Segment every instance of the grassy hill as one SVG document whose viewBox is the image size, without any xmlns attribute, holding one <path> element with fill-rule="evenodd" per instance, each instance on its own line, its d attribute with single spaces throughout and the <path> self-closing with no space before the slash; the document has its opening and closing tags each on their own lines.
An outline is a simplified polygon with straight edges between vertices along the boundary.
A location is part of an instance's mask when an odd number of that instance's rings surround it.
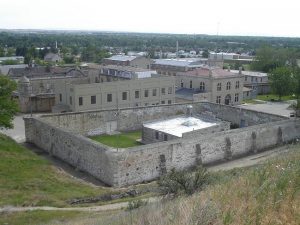
<svg viewBox="0 0 300 225">
<path fill-rule="evenodd" d="M 67 200 L 74 198 L 99 195 L 109 191 L 108 189 L 85 184 L 75 179 L 51 165 L 49 162 L 5 136 L 0 134 L 0 206 L 10 205 L 17 206 L 40 206 L 44 205 L 61 207 L 66 205 Z"/>
<path fill-rule="evenodd" d="M 181 196 L 172 200 L 167 200 L 146 205 L 134 210 L 126 211 L 116 211 L 101 213 L 58 212 L 54 211 L 45 212 L 41 211 L 14 213 L 7 213 L 0 215 L 0 224 L 64 224 L 81 225 L 85 224 L 110 225 L 145 225 L 189 225 L 211 225 L 215 224 L 234 225 L 283 224 L 300 225 L 300 145 L 288 145 L 289 152 L 260 165 L 249 168 L 242 168 L 219 172 L 210 172 L 210 183 L 202 191 L 189 196 Z M 46 160 L 19 145 L 6 136 L 0 134 L 0 207 L 8 205 L 19 206 L 39 206 L 43 205 L 63 207 L 67 205 L 66 201 L 72 198 L 95 196 L 112 191 L 112 189 L 92 186 L 81 182 L 54 167 Z"/>
<path fill-rule="evenodd" d="M 85 224 L 110 225 L 199 225 L 230 225 L 278 225 L 300 225 L 300 145 L 294 146 L 286 146 L 290 149 L 289 153 L 268 161 L 264 164 L 249 168 L 241 168 L 228 171 L 211 173 L 211 184 L 207 186 L 204 190 L 191 196 L 182 196 L 173 200 L 166 201 L 150 204 L 132 211 L 117 213 L 112 216 L 78 220 L 69 222 L 64 224 L 81 225 Z"/>
</svg>

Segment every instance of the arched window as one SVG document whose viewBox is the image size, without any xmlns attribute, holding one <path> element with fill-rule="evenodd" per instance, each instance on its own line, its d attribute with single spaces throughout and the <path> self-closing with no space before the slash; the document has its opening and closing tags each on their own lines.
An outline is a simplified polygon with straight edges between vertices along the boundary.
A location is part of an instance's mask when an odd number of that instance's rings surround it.
<svg viewBox="0 0 300 225">
<path fill-rule="evenodd" d="M 236 81 L 236 83 L 235 88 L 238 89 L 239 89 L 239 81 Z"/>
<path fill-rule="evenodd" d="M 217 86 L 217 91 L 221 91 L 222 87 L 221 83 L 218 83 Z"/>
<path fill-rule="evenodd" d="M 230 90 L 231 88 L 231 82 L 227 82 L 226 89 L 226 90 Z"/>
<path fill-rule="evenodd" d="M 203 91 L 205 90 L 205 83 L 204 82 L 200 82 L 200 90 Z"/>
</svg>

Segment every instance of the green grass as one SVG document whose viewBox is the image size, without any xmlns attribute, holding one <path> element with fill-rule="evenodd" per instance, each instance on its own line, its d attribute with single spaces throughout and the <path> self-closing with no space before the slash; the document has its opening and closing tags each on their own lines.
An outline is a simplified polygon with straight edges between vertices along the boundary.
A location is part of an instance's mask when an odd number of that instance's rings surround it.
<svg viewBox="0 0 300 225">
<path fill-rule="evenodd" d="M 87 215 L 87 213 L 78 212 L 74 211 L 27 211 L 29 212 L 8 213 L 1 214 L 0 219 L 0 224 L 15 225 L 20 225 L 31 224 L 29 225 L 45 224 L 50 222 L 54 222 L 58 224 L 62 224 L 70 220 L 70 219 L 74 219 L 79 217 L 81 218 L 85 215 Z"/>
<path fill-rule="evenodd" d="M 275 100 L 279 100 L 279 99 L 278 95 L 270 94 L 266 94 L 268 95 L 257 95 L 257 99 L 260 100 L 267 101 L 271 101 L 272 99 Z M 281 100 L 283 101 L 292 100 L 296 99 L 296 97 L 291 95 L 287 95 L 289 96 L 282 96 Z"/>
<path fill-rule="evenodd" d="M 242 101 L 242 103 L 253 104 L 261 104 L 264 102 L 257 101 L 254 99 L 246 99 Z"/>
<path fill-rule="evenodd" d="M 141 131 L 133 131 L 131 132 L 126 132 L 120 134 L 110 135 L 102 135 L 90 137 L 91 139 L 101 143 L 108 146 L 118 148 L 125 148 L 137 146 L 142 145 L 135 140 L 142 138 L 141 137 Z"/>
<path fill-rule="evenodd" d="M 51 206 L 59 206 L 59 207 L 67 205 L 66 201 L 70 199 L 83 197 L 100 195 L 111 191 L 108 188 L 96 187 L 83 183 L 60 171 L 49 163 L 49 162 L 22 146 L 21 146 L 6 136 L 0 134 L 0 206 L 6 205 L 23 206 L 40 206 L 44 205 Z"/>
</svg>

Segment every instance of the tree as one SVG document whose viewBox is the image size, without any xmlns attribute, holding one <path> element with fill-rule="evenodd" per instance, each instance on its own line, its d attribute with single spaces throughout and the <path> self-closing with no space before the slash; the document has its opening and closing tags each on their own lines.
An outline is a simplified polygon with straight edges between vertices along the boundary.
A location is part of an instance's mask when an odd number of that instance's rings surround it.
<svg viewBox="0 0 300 225">
<path fill-rule="evenodd" d="M 268 74 L 268 78 L 270 83 L 271 88 L 275 94 L 277 94 L 279 98 L 280 101 L 281 99 L 281 97 L 288 94 L 291 94 L 293 90 L 293 83 L 292 70 L 288 67 L 277 67 L 277 68 L 273 70 Z"/>
<path fill-rule="evenodd" d="M 13 126 L 12 121 L 14 117 L 14 116 L 18 111 L 18 106 L 16 101 L 12 99 L 12 93 L 15 89 L 16 91 L 17 83 L 13 81 L 6 77 L 7 76 L 0 75 L 0 129 L 3 128 L 12 128 Z"/>
<path fill-rule="evenodd" d="M 299 109 L 300 109 L 300 68 L 296 68 L 294 72 L 294 80 L 295 88 L 295 92 L 297 99 L 297 103 L 296 108 Z"/>
</svg>

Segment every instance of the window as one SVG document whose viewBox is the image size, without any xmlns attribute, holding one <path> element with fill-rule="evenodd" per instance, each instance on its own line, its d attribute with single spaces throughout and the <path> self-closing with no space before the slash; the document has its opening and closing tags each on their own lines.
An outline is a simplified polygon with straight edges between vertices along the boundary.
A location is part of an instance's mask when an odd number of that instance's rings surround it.
<svg viewBox="0 0 300 225">
<path fill-rule="evenodd" d="M 217 104 L 220 104 L 221 102 L 221 96 L 217 96 L 216 101 Z"/>
<path fill-rule="evenodd" d="M 155 96 L 157 96 L 157 89 L 153 89 L 152 91 L 152 95 Z"/>
<path fill-rule="evenodd" d="M 165 133 L 164 135 L 164 141 L 167 141 L 168 139 L 168 137 Z"/>
<path fill-rule="evenodd" d="M 255 79 L 257 83 L 258 79 L 258 78 L 256 77 Z"/>
<path fill-rule="evenodd" d="M 221 91 L 222 84 L 220 83 L 218 83 L 217 86 L 217 91 Z"/>
<path fill-rule="evenodd" d="M 231 82 L 227 82 L 226 89 L 226 90 L 230 90 L 231 88 Z"/>
<path fill-rule="evenodd" d="M 159 138 L 159 131 L 158 133 L 156 130 L 155 135 L 156 140 L 160 139 Z"/>
<path fill-rule="evenodd" d="M 127 92 L 122 92 L 122 100 L 127 100 Z"/>
<path fill-rule="evenodd" d="M 203 91 L 205 90 L 205 83 L 204 82 L 200 82 L 200 90 Z"/>
<path fill-rule="evenodd" d="M 245 76 L 245 81 L 247 81 L 247 76 Z"/>
<path fill-rule="evenodd" d="M 59 94 L 59 101 L 62 102 L 62 94 Z"/>
<path fill-rule="evenodd" d="M 148 89 L 147 91 L 146 89 L 144 92 L 144 97 L 148 97 L 149 93 Z"/>
<path fill-rule="evenodd" d="M 72 105 L 72 96 L 69 97 L 70 105 Z"/>
<path fill-rule="evenodd" d="M 107 94 L 107 102 L 112 102 L 112 94 Z"/>
<path fill-rule="evenodd" d="M 140 97 L 139 91 L 135 91 L 135 97 L 136 99 Z"/>
<path fill-rule="evenodd" d="M 182 79 L 181 82 L 181 88 L 183 88 L 184 84 Z"/>
<path fill-rule="evenodd" d="M 236 81 L 236 83 L 235 88 L 238 89 L 239 89 L 239 81 Z"/>
<path fill-rule="evenodd" d="M 253 82 L 254 77 L 251 77 L 251 82 Z"/>
<path fill-rule="evenodd" d="M 96 96 L 91 96 L 91 104 L 96 104 Z"/>
<path fill-rule="evenodd" d="M 168 100 L 168 104 L 172 104 L 172 101 L 170 100 Z"/>
<path fill-rule="evenodd" d="M 79 106 L 82 106 L 83 104 L 83 98 L 81 97 L 79 97 Z"/>
<path fill-rule="evenodd" d="M 237 92 L 235 95 L 235 102 L 238 102 L 239 100 L 239 94 Z"/>
<path fill-rule="evenodd" d="M 165 95 L 165 88 L 162 88 L 161 90 L 161 94 L 164 95 Z"/>
<path fill-rule="evenodd" d="M 172 94 L 172 87 L 168 87 L 168 94 Z"/>
<path fill-rule="evenodd" d="M 190 80 L 190 88 L 192 88 L 192 80 Z"/>
</svg>

